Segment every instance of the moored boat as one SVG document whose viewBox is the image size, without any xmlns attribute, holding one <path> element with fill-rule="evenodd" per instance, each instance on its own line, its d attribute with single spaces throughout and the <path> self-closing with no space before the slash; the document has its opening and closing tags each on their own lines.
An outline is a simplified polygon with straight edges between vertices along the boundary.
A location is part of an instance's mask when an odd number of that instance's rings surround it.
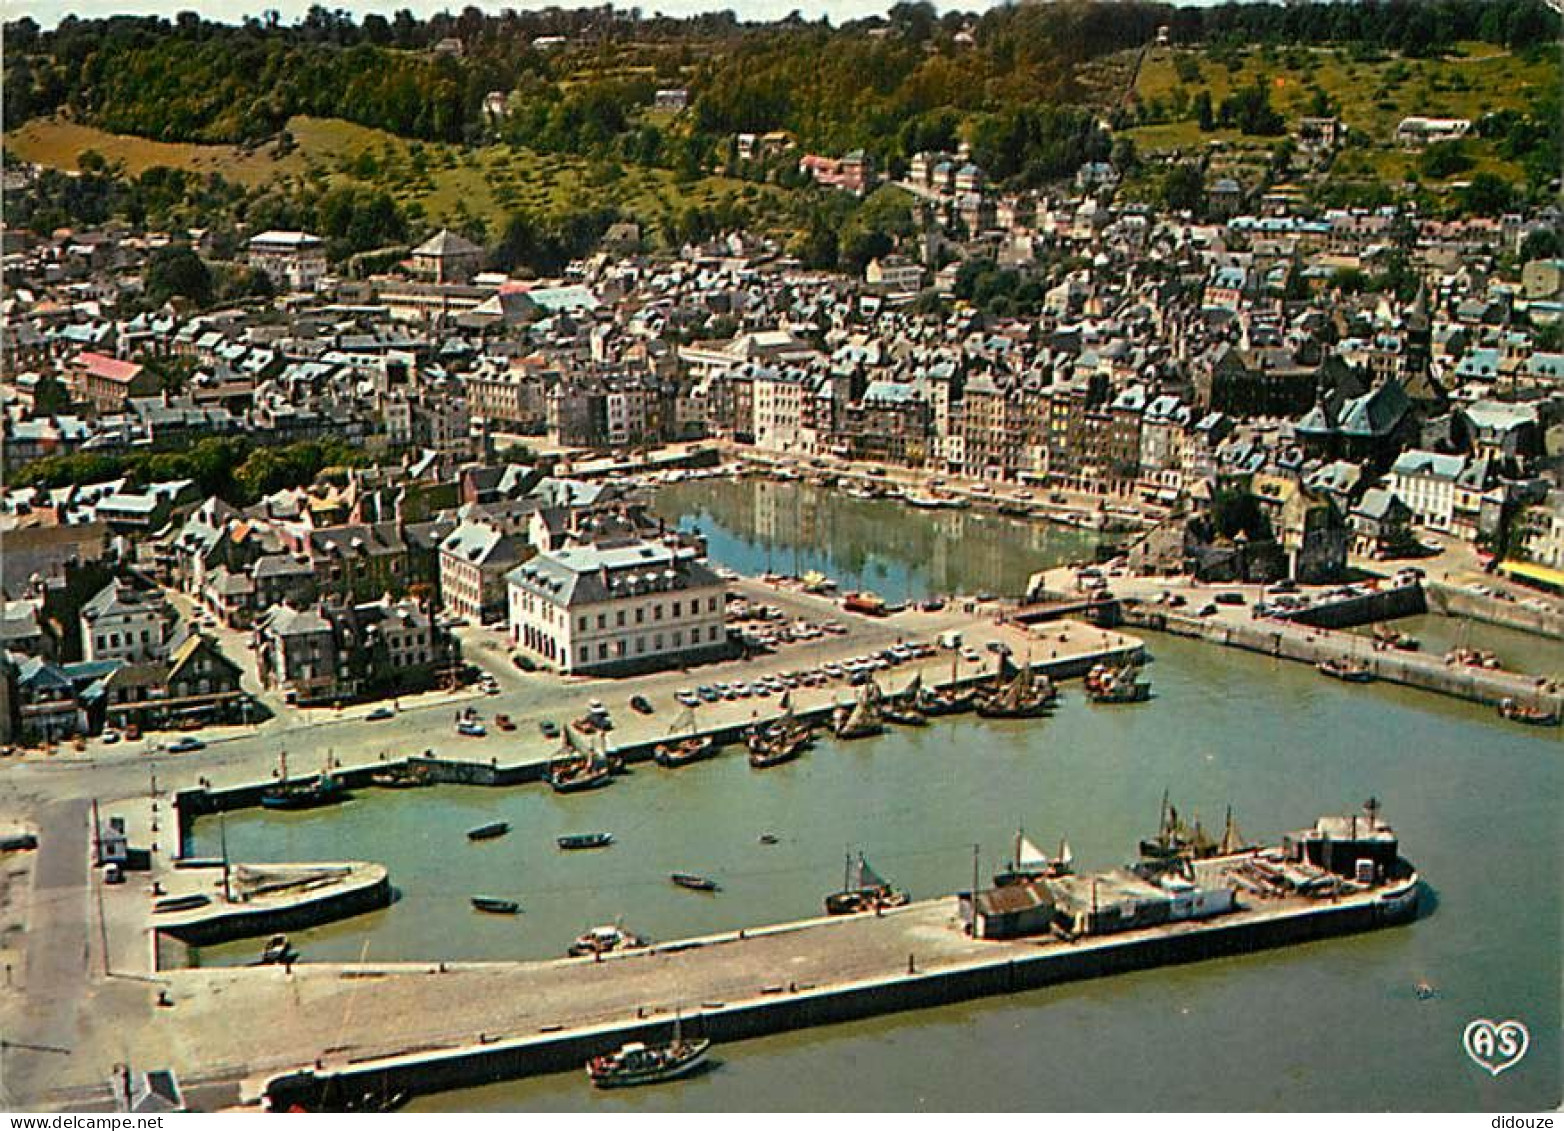
<svg viewBox="0 0 1564 1131">
<path fill-rule="evenodd" d="M 892 908 L 906 905 L 910 900 L 908 893 L 893 887 L 877 874 L 861 852 L 856 859 L 848 856 L 844 872 L 844 881 L 842 889 L 826 896 L 824 902 L 825 910 L 832 915 L 848 914 Z"/>
<path fill-rule="evenodd" d="M 655 747 L 653 756 L 656 763 L 665 768 L 677 768 L 712 757 L 718 751 L 718 744 L 713 736 L 693 736 L 677 742 L 660 744 Z"/>
<path fill-rule="evenodd" d="M 519 903 L 515 901 L 501 898 L 486 896 L 473 896 L 470 901 L 474 909 L 481 912 L 500 915 L 513 915 L 518 913 L 520 909 Z"/>
<path fill-rule="evenodd" d="M 714 880 L 697 874 L 684 872 L 672 872 L 669 879 L 676 885 L 690 890 L 714 893 L 720 891 L 720 885 Z"/>
<path fill-rule="evenodd" d="M 986 693 L 979 692 L 975 710 L 980 717 L 1004 719 L 1038 718 L 1048 714 L 1057 698 L 1057 691 L 1049 677 L 1034 678 L 1029 661 L 1021 665 L 1016 675 L 1009 683 Z"/>
<path fill-rule="evenodd" d="M 1066 841 L 1061 840 L 1059 855 L 1055 858 L 1051 858 L 1026 837 L 1023 830 L 1017 830 L 1013 859 L 1007 866 L 994 874 L 993 881 L 997 888 L 1067 875 L 1073 873 L 1073 855 Z"/>
<path fill-rule="evenodd" d="M 1498 704 L 1498 714 L 1505 719 L 1530 725 L 1545 726 L 1555 726 L 1560 724 L 1560 717 L 1558 713 L 1536 706 L 1523 704 L 1512 698 L 1506 698 Z"/>
<path fill-rule="evenodd" d="M 813 735 L 811 728 L 799 722 L 789 713 L 768 726 L 752 729 L 746 738 L 749 761 L 753 768 L 762 769 L 774 767 L 796 759 L 812 743 Z"/>
<path fill-rule="evenodd" d="M 595 756 L 579 756 L 551 761 L 544 778 L 557 793 L 570 793 L 593 789 L 608 784 L 612 777 L 612 766 L 607 758 Z"/>
<path fill-rule="evenodd" d="M 595 927 L 577 937 L 568 950 L 569 955 L 573 957 L 602 954 L 648 946 L 648 939 L 624 929 L 619 923 Z"/>
<path fill-rule="evenodd" d="M 871 682 L 864 684 L 857 701 L 850 707 L 840 704 L 833 713 L 832 729 L 835 736 L 840 739 L 853 739 L 881 734 L 886 729 L 881 714 L 877 687 Z"/>
<path fill-rule="evenodd" d="M 1375 675 L 1366 664 L 1343 658 L 1326 660 L 1316 665 L 1318 671 L 1333 678 L 1352 683 L 1365 683 L 1373 681 Z"/>
<path fill-rule="evenodd" d="M 1089 701 L 1094 703 L 1115 704 L 1143 702 L 1151 698 L 1151 686 L 1149 681 L 1140 678 L 1138 665 L 1131 664 L 1119 665 L 1098 664 L 1089 671 L 1084 682 L 1085 688 Z"/>
<path fill-rule="evenodd" d="M 371 777 L 371 783 L 378 788 L 401 789 L 426 787 L 434 784 L 432 776 L 426 768 L 418 766 L 404 765 L 374 773 Z"/>
<path fill-rule="evenodd" d="M 506 834 L 510 827 L 508 822 L 496 821 L 470 829 L 466 834 L 467 838 L 474 841 L 498 838 Z"/>
<path fill-rule="evenodd" d="M 664 1045 L 648 1045 L 641 1042 L 626 1043 L 613 1053 L 592 1058 L 586 1065 L 586 1072 L 593 1085 L 599 1088 L 629 1087 L 663 1082 L 688 1075 L 704 1063 L 710 1048 L 710 1039 L 684 1040 L 676 1029 L 674 1040 Z"/>
<path fill-rule="evenodd" d="M 310 778 L 298 781 L 283 781 L 264 790 L 260 798 L 262 807 L 277 810 L 299 810 L 322 807 L 348 800 L 348 791 L 332 774 L 323 772 Z"/>
<path fill-rule="evenodd" d="M 579 850 L 600 848 L 612 844 L 614 839 L 611 833 L 603 832 L 594 832 L 592 833 L 563 835 L 556 838 L 557 846 L 562 850 Z"/>
</svg>

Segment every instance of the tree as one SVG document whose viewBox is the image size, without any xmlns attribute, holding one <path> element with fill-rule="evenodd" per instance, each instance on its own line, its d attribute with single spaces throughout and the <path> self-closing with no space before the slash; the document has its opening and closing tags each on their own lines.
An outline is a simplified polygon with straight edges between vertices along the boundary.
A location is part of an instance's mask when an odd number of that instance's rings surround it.
<svg viewBox="0 0 1564 1131">
<path fill-rule="evenodd" d="M 1192 163 L 1180 163 L 1171 167 L 1164 176 L 1162 187 L 1163 204 L 1171 211 L 1198 211 L 1203 201 L 1204 189 L 1203 176 L 1198 166 Z"/>
<path fill-rule="evenodd" d="M 1210 94 L 1208 90 L 1202 89 L 1196 95 L 1194 101 L 1195 116 L 1200 129 L 1208 133 L 1215 128 L 1215 118 Z"/>
<path fill-rule="evenodd" d="M 206 265 L 192 249 L 183 244 L 157 250 L 150 258 L 144 280 L 146 298 L 157 307 L 176 297 L 185 298 L 200 308 L 212 302 L 213 286 L 210 272 Z"/>
<path fill-rule="evenodd" d="M 1564 254 L 1564 239 L 1555 228 L 1541 228 L 1527 234 L 1520 245 L 1520 258 L 1523 263 L 1539 259 L 1557 258 Z"/>
<path fill-rule="evenodd" d="M 1462 207 L 1468 212 L 1484 216 L 1498 216 L 1509 210 L 1514 204 L 1514 191 L 1508 182 L 1496 174 L 1484 171 L 1475 175 L 1460 195 Z"/>
</svg>

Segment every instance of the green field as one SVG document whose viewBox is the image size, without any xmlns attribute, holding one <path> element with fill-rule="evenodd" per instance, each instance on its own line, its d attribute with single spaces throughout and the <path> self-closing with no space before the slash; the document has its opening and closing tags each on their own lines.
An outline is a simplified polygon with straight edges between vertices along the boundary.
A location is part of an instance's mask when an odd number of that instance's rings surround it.
<svg viewBox="0 0 1564 1131">
<path fill-rule="evenodd" d="M 761 214 L 785 213 L 788 194 L 779 188 L 713 175 L 681 183 L 671 170 L 590 161 L 497 144 L 474 149 L 439 143 L 413 141 L 336 119 L 296 117 L 287 126 L 297 146 L 279 158 L 275 142 L 250 149 L 231 145 L 172 144 L 116 134 L 60 119 L 30 121 L 8 137 L 10 148 L 19 159 L 68 170 L 76 169 L 81 153 L 92 149 L 132 174 L 160 165 L 220 175 L 248 186 L 300 184 L 309 181 L 331 184 L 360 183 L 386 190 L 413 215 L 436 224 L 458 220 L 464 214 L 484 220 L 495 234 L 512 212 L 554 213 L 581 203 L 616 206 L 650 224 L 672 211 L 739 200 Z"/>
<path fill-rule="evenodd" d="M 1135 93 L 1142 105 L 1187 106 L 1199 90 L 1207 90 L 1215 107 L 1236 90 L 1260 83 L 1268 90 L 1271 104 L 1291 126 L 1314 110 L 1316 100 L 1322 93 L 1335 113 L 1364 144 L 1349 148 L 1338 157 L 1330 175 L 1336 180 L 1375 180 L 1393 185 L 1418 172 L 1419 155 L 1395 148 L 1394 129 L 1408 115 L 1478 119 L 1485 113 L 1501 109 L 1529 110 L 1539 94 L 1557 92 L 1560 79 L 1556 61 L 1530 60 L 1485 44 L 1466 43 L 1450 56 L 1434 59 L 1392 57 L 1358 58 L 1338 48 L 1249 48 L 1216 57 L 1204 50 L 1159 47 L 1149 52 L 1136 81 Z M 1233 156 L 1269 148 L 1277 138 L 1246 137 L 1231 129 L 1201 131 L 1191 110 L 1169 121 L 1139 126 L 1129 131 L 1141 153 L 1198 152 L 1216 143 Z M 1514 182 L 1524 181 L 1524 170 L 1499 156 L 1490 142 L 1472 136 L 1464 143 L 1474 166 L 1447 179 L 1446 186 L 1457 184 L 1480 172 L 1491 172 Z"/>
</svg>

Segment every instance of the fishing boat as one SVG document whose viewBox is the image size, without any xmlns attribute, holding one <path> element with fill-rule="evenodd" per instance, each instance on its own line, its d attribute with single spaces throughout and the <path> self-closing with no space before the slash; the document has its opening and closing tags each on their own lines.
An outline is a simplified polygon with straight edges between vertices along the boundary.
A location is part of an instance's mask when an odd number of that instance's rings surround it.
<svg viewBox="0 0 1564 1131">
<path fill-rule="evenodd" d="M 544 778 L 557 793 L 572 793 L 598 788 L 608 784 L 612 776 L 612 767 L 608 759 L 594 755 L 585 755 L 553 760 L 549 765 Z"/>
<path fill-rule="evenodd" d="M 516 901 L 486 896 L 472 896 L 470 902 L 475 910 L 489 914 L 506 915 L 513 915 L 519 913 L 520 907 Z"/>
<path fill-rule="evenodd" d="M 1374 680 L 1374 674 L 1367 665 L 1348 659 L 1331 659 L 1320 662 L 1316 666 L 1318 671 L 1330 677 L 1352 683 L 1366 683 Z"/>
<path fill-rule="evenodd" d="M 577 937 L 568 950 L 570 956 L 575 957 L 602 954 L 648 946 L 647 939 L 623 928 L 618 924 L 595 927 Z"/>
<path fill-rule="evenodd" d="M 861 852 L 855 859 L 849 854 L 844 869 L 844 881 L 842 889 L 826 896 L 824 902 L 825 910 L 832 915 L 849 914 L 903 906 L 910 901 L 910 896 L 904 891 L 894 888 L 875 872 Z"/>
<path fill-rule="evenodd" d="M 1034 680 L 1030 662 L 1020 665 L 1015 677 L 1006 684 L 985 694 L 979 693 L 976 708 L 978 716 L 988 718 L 1038 718 L 1046 715 L 1057 698 L 1057 692 L 1051 680 L 1046 676 Z"/>
<path fill-rule="evenodd" d="M 813 735 L 811 728 L 797 721 L 790 711 L 768 726 L 751 729 L 746 738 L 750 764 L 753 768 L 764 769 L 783 764 L 797 758 L 812 743 Z"/>
<path fill-rule="evenodd" d="M 286 964 L 297 958 L 297 952 L 291 945 L 288 938 L 285 934 L 274 934 L 263 949 L 259 962 L 263 965 Z"/>
<path fill-rule="evenodd" d="M 864 684 L 856 702 L 850 707 L 840 704 L 833 713 L 832 730 L 837 738 L 847 740 L 877 735 L 884 732 L 885 726 L 881 716 L 878 687 L 871 681 Z"/>
<path fill-rule="evenodd" d="M 1405 651 L 1417 651 L 1422 644 L 1417 638 L 1402 632 L 1388 625 L 1376 624 L 1372 630 L 1372 637 L 1378 645 Z"/>
<path fill-rule="evenodd" d="M 434 784 L 432 777 L 426 767 L 407 765 L 403 765 L 374 773 L 371 777 L 371 783 L 378 788 L 399 789 L 426 787 Z"/>
<path fill-rule="evenodd" d="M 654 762 L 665 768 L 677 768 L 712 757 L 718 751 L 718 744 L 713 736 L 692 736 L 678 742 L 658 744 L 654 749 Z"/>
<path fill-rule="evenodd" d="M 556 839 L 557 846 L 562 850 L 584 850 L 605 847 L 612 844 L 614 839 L 611 833 L 603 832 L 593 832 L 591 833 L 563 835 Z"/>
<path fill-rule="evenodd" d="M 1154 860 L 1172 859 L 1187 853 L 1189 842 L 1189 831 L 1180 818 L 1176 806 L 1170 805 L 1167 791 L 1163 795 L 1158 830 L 1154 837 L 1141 839 L 1138 850 L 1143 858 Z"/>
<path fill-rule="evenodd" d="M 321 807 L 338 803 L 348 799 L 348 792 L 338 779 L 327 772 L 300 781 L 284 782 L 266 789 L 261 796 L 261 804 L 264 808 L 276 810 L 300 810 Z"/>
<path fill-rule="evenodd" d="M 1537 706 L 1523 704 L 1512 698 L 1506 698 L 1498 704 L 1498 714 L 1505 719 L 1530 725 L 1543 726 L 1555 726 L 1560 724 L 1559 714 Z"/>
<path fill-rule="evenodd" d="M 884 721 L 897 725 L 912 726 L 926 726 L 928 721 L 926 714 L 914 705 L 892 702 L 885 702 L 880 709 L 880 713 Z"/>
<path fill-rule="evenodd" d="M 1109 704 L 1135 703 L 1149 700 L 1151 696 L 1150 681 L 1139 678 L 1140 668 L 1135 664 L 1118 665 L 1098 664 L 1089 671 L 1084 682 L 1086 693 L 1090 702 Z"/>
<path fill-rule="evenodd" d="M 1015 842 L 1013 859 L 1007 866 L 992 876 L 996 887 L 1010 886 L 1063 876 L 1073 873 L 1073 855 L 1067 843 L 1061 840 L 1058 858 L 1051 858 L 1026 837 L 1023 830 L 1018 830 Z"/>
<path fill-rule="evenodd" d="M 759 844 L 768 846 L 772 846 L 779 843 L 779 839 L 775 834 L 767 833 L 762 833 L 757 839 Z"/>
<path fill-rule="evenodd" d="M 466 834 L 468 839 L 474 841 L 492 839 L 504 836 L 510 829 L 508 822 L 497 821 L 470 829 Z"/>
<path fill-rule="evenodd" d="M 587 1062 L 586 1072 L 593 1085 L 603 1089 L 653 1084 L 680 1078 L 696 1070 L 705 1062 L 711 1043 L 709 1039 L 685 1040 L 676 1021 L 674 1037 L 668 1044 L 650 1045 L 640 1042 L 626 1043 L 613 1053 L 595 1057 Z"/>
<path fill-rule="evenodd" d="M 690 890 L 714 893 L 720 891 L 720 885 L 712 879 L 696 874 L 684 872 L 675 872 L 670 874 L 670 880 L 676 885 Z"/>
<path fill-rule="evenodd" d="M 280 766 L 277 783 L 263 790 L 260 800 L 264 808 L 276 810 L 300 810 L 321 807 L 347 800 L 349 793 L 340 782 L 328 770 L 298 781 L 289 781 L 287 771 L 287 755 L 284 751 L 280 757 Z"/>
</svg>

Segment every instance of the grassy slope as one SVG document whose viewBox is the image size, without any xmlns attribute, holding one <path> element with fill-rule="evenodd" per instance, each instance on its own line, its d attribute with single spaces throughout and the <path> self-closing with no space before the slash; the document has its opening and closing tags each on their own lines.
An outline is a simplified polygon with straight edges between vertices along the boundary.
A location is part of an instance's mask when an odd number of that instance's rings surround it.
<svg viewBox="0 0 1564 1131">
<path fill-rule="evenodd" d="M 1346 125 L 1370 138 L 1374 146 L 1337 172 L 1399 179 L 1417 158 L 1393 149 L 1395 125 L 1407 115 L 1448 116 L 1475 119 L 1489 111 L 1507 107 L 1525 109 L 1539 89 L 1559 83 L 1558 67 L 1546 61 L 1529 62 L 1485 44 L 1464 44 L 1458 56 L 1424 60 L 1391 58 L 1370 62 L 1353 61 L 1344 50 L 1289 48 L 1268 54 L 1259 48 L 1244 51 L 1236 73 L 1198 51 L 1188 52 L 1201 63 L 1201 83 L 1184 85 L 1191 97 L 1204 86 L 1217 106 L 1232 91 L 1261 78 L 1270 88 L 1272 105 L 1292 124 L 1308 113 L 1315 85 L 1329 95 Z M 1269 146 L 1267 139 L 1243 138 L 1234 131 L 1201 132 L 1192 119 L 1142 127 L 1131 131 L 1142 152 L 1194 148 L 1214 139 L 1238 145 Z M 1167 102 L 1181 84 L 1173 62 L 1177 49 L 1160 48 L 1150 52 L 1137 80 L 1137 93 L 1144 102 L 1156 97 Z M 1490 144 L 1473 138 L 1467 143 L 1478 164 L 1460 180 L 1483 168 L 1519 180 L 1522 171 L 1496 157 Z"/>
<path fill-rule="evenodd" d="M 764 212 L 777 211 L 760 205 L 781 200 L 784 190 L 721 177 L 707 177 L 682 185 L 669 170 L 626 165 L 616 178 L 610 168 L 579 160 L 496 144 L 469 152 L 453 145 L 414 142 L 340 120 L 298 117 L 288 123 L 298 148 L 278 159 L 271 143 L 249 151 L 236 146 L 173 144 L 114 134 L 61 120 L 32 121 L 12 133 L 7 141 L 18 158 L 68 170 L 76 168 L 79 154 L 91 148 L 135 174 L 158 164 L 221 175 L 250 186 L 303 178 L 339 183 L 352 180 L 387 189 L 402 205 L 414 205 L 433 223 L 453 217 L 459 205 L 486 220 L 495 233 L 513 209 L 546 212 L 585 202 L 617 205 L 650 222 L 670 209 L 710 205 L 738 196 Z"/>
</svg>

